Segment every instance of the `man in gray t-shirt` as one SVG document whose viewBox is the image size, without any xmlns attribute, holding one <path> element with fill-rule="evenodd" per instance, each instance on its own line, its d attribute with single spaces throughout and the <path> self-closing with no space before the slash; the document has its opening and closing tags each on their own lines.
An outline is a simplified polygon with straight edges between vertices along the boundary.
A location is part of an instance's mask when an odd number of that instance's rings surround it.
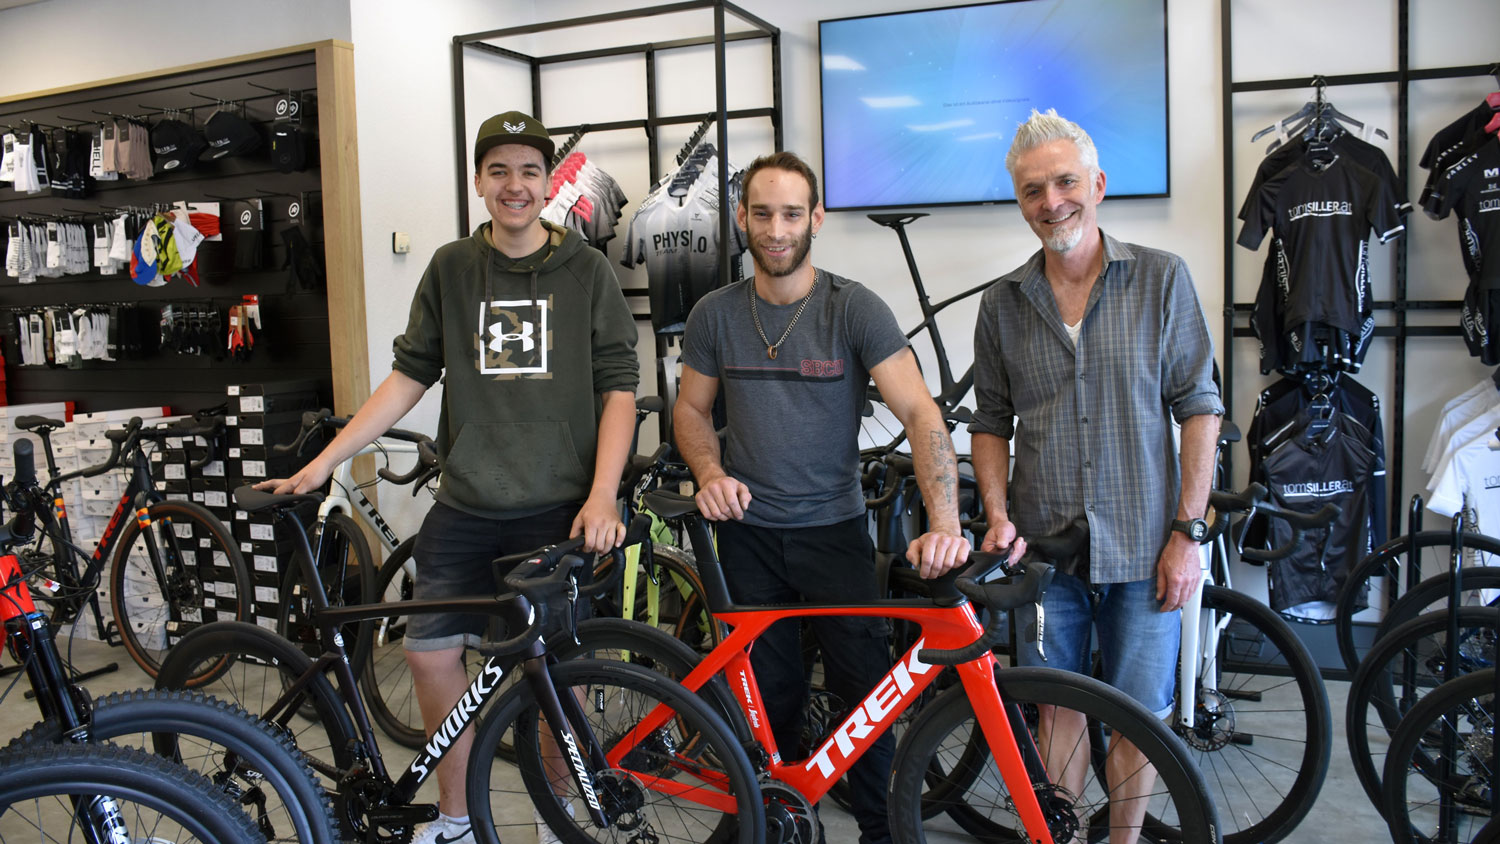
<svg viewBox="0 0 1500 844">
<path fill-rule="evenodd" d="M 813 267 L 807 253 L 823 217 L 814 173 L 798 156 L 784 152 L 760 158 L 746 170 L 737 214 L 754 260 L 755 277 L 710 293 L 691 311 L 684 338 L 682 386 L 674 410 L 675 438 L 696 479 L 698 509 L 718 525 L 718 551 L 732 598 L 745 605 L 803 602 L 863 603 L 878 599 L 873 553 L 858 474 L 858 424 L 870 378 L 907 432 L 931 530 L 911 543 L 906 556 L 925 578 L 939 575 L 966 559 L 969 547 L 958 526 L 956 459 L 947 429 L 890 309 L 864 286 Z M 788 619 L 773 626 L 757 640 L 750 656 L 782 761 L 801 758 L 801 720 L 808 689 L 803 675 L 798 621 Z M 884 617 L 814 618 L 812 627 L 821 644 L 828 689 L 846 702 L 864 699 L 891 666 Z M 854 812 L 864 844 L 890 841 L 885 801 L 894 743 L 887 733 L 850 769 Z M 722 456 L 710 413 L 721 386 L 726 400 L 727 438 Z"/>
</svg>

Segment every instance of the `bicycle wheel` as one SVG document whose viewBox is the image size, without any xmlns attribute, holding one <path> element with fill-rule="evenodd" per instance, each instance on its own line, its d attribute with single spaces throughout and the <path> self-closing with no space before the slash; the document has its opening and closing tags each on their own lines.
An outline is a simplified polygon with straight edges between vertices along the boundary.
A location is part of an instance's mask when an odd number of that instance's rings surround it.
<svg viewBox="0 0 1500 844">
<path fill-rule="evenodd" d="M 375 566 L 367 540 L 358 525 L 341 513 L 331 513 L 310 538 L 312 549 L 325 548 L 326 559 L 320 560 L 317 569 L 330 606 L 339 607 L 376 602 Z M 300 553 L 288 566 L 282 580 L 276 627 L 277 634 L 297 644 L 312 658 L 320 656 L 326 649 L 318 628 L 311 622 L 312 592 L 305 578 L 305 564 Z M 358 677 L 366 667 L 371 634 L 376 624 L 371 620 L 346 624 L 340 631 L 351 665 Z M 322 544 L 324 535 L 328 539 L 326 547 Z"/>
<path fill-rule="evenodd" d="M 128 519 L 122 524 L 110 568 L 110 603 L 120 636 L 129 656 L 151 677 L 157 677 L 165 653 L 196 626 L 219 620 L 247 620 L 252 613 L 253 595 L 249 574 L 237 545 L 226 527 L 203 506 L 184 501 L 162 501 L 148 507 L 149 530 L 143 531 L 139 519 Z M 181 679 L 189 688 L 205 681 L 215 666 L 202 665 L 203 674 Z"/>
<path fill-rule="evenodd" d="M 625 618 L 657 626 L 677 636 L 702 653 L 711 650 L 722 638 L 721 630 L 708 612 L 703 597 L 703 587 L 693 559 L 683 549 L 657 544 L 653 549 L 653 559 L 657 575 L 654 585 L 645 564 L 637 565 L 633 584 L 622 582 L 613 589 L 600 595 L 594 602 L 594 616 Z M 614 557 L 606 554 L 595 569 L 594 582 L 613 577 Z"/>
<path fill-rule="evenodd" d="M 1389 739 L 1405 715 L 1426 695 L 1444 681 L 1450 613 L 1445 610 L 1426 614 L 1400 625 L 1380 639 L 1365 657 L 1350 686 L 1346 712 L 1347 739 L 1353 767 L 1363 788 L 1375 806 L 1381 806 L 1383 795 L 1381 779 Z M 1495 624 L 1500 620 L 1500 610 L 1478 607 L 1461 607 L 1457 619 L 1460 634 L 1458 671 L 1463 675 L 1492 666 Z"/>
<path fill-rule="evenodd" d="M 1203 633 L 1221 625 L 1217 650 L 1204 655 L 1197 671 L 1196 703 L 1191 728 L 1173 722 L 1173 729 L 1189 748 L 1192 759 L 1200 767 L 1222 819 L 1225 844 L 1254 844 L 1278 841 L 1297 827 L 1316 801 L 1327 772 L 1332 750 L 1330 706 L 1318 666 L 1302 641 L 1282 618 L 1261 602 L 1224 587 L 1209 585 L 1203 591 L 1200 628 Z"/>
<path fill-rule="evenodd" d="M 1494 668 L 1462 676 L 1433 690 L 1412 708 L 1393 736 L 1383 772 L 1383 806 L 1394 844 L 1443 841 L 1452 844 L 1474 842 L 1491 819 L 1490 790 L 1494 781 Z"/>
<path fill-rule="evenodd" d="M 1386 635 L 1398 626 L 1427 612 L 1446 609 L 1451 603 L 1451 574 L 1446 572 L 1425 579 L 1401 595 L 1391 606 L 1377 627 L 1376 640 Z M 1500 589 L 1500 566 L 1463 570 L 1461 578 L 1460 606 L 1497 606 L 1495 602 L 1484 601 L 1483 590 Z"/>
<path fill-rule="evenodd" d="M 610 825 L 599 830 L 588 819 L 588 803 L 571 775 L 550 786 L 547 771 L 564 762 L 538 741 L 541 726 L 536 703 L 527 684 L 516 685 L 483 721 L 476 736 L 468 779 L 469 807 L 475 828 L 489 841 L 530 834 L 533 805 L 556 835 L 569 844 L 598 841 L 727 842 L 749 844 L 766 840 L 765 816 L 753 769 L 729 727 L 704 701 L 656 672 L 628 663 L 580 659 L 552 665 L 549 672 L 559 694 L 575 694 L 582 704 L 588 727 L 606 753 L 618 748 L 646 714 L 665 704 L 676 716 L 635 743 L 614 768 L 595 772 L 593 787 Z M 496 761 L 497 741 L 514 724 L 520 781 L 507 763 Z M 727 810 L 698 802 L 715 798 L 731 802 Z"/>
<path fill-rule="evenodd" d="M 1358 670 L 1360 660 L 1369 647 L 1357 646 L 1353 618 L 1362 597 L 1367 593 L 1370 579 L 1397 570 L 1397 564 L 1410 557 L 1422 572 L 1447 572 L 1450 566 L 1452 532 L 1448 531 L 1425 531 L 1397 537 L 1376 549 L 1353 568 L 1340 590 L 1335 607 L 1335 624 L 1339 653 L 1348 671 L 1352 674 Z M 1486 535 L 1466 532 L 1460 538 L 1466 553 L 1465 566 L 1500 566 L 1500 540 Z"/>
<path fill-rule="evenodd" d="M 108 840 L 220 844 L 250 844 L 263 840 L 250 819 L 229 796 L 202 776 L 168 760 L 137 749 L 88 744 L 31 745 L 6 754 L 0 762 L 0 842 L 72 841 L 93 840 L 92 835 L 115 835 Z M 111 823 L 107 834 L 90 816 L 108 807 Z"/>
<path fill-rule="evenodd" d="M 247 811 L 268 842 L 336 842 L 332 826 L 332 807 L 315 774 L 288 737 L 236 706 L 195 692 L 145 690 L 111 694 L 94 702 L 88 739 L 150 750 L 208 778 L 219 789 Z M 59 744 L 62 732 L 54 718 L 29 729 L 11 743 L 7 752 L 25 744 Z"/>
<path fill-rule="evenodd" d="M 167 657 L 155 684 L 158 689 L 180 688 L 185 678 L 204 675 L 204 665 L 223 665 L 212 674 L 213 681 L 198 685 L 198 689 L 220 700 L 233 702 L 253 715 L 277 725 L 307 757 L 314 770 L 336 785 L 355 762 L 351 742 L 357 735 L 348 712 L 327 675 L 313 671 L 313 662 L 295 645 L 256 625 L 239 622 L 219 622 L 193 630 Z M 308 678 L 302 692 L 282 702 L 284 678 Z M 298 713 L 309 699 L 317 717 L 309 719 Z"/>
<path fill-rule="evenodd" d="M 1063 748 L 1060 735 L 1044 742 L 1038 728 L 1044 717 L 1040 705 L 1051 705 L 1080 713 L 1100 728 L 1091 732 L 1107 748 L 1092 747 L 1113 764 L 1118 739 L 1128 739 L 1155 769 L 1156 781 L 1147 794 L 1148 811 L 1143 838 L 1211 843 L 1220 840 L 1215 809 L 1202 776 L 1186 750 L 1162 722 L 1124 694 L 1092 678 L 1055 669 L 1011 668 L 996 670 L 995 679 L 1002 701 L 1019 706 L 1030 735 L 1017 738 L 1034 742 L 1044 758 L 1079 760 L 1067 768 L 1082 779 L 1076 793 L 1047 781 L 1022 784 L 1040 797 L 1055 840 L 1066 841 L 1075 832 L 1092 842 L 1106 840 L 1110 831 L 1110 790 L 1087 761 L 1091 752 L 1086 731 L 1071 745 Z M 890 823 L 894 840 L 903 844 L 921 844 L 928 836 L 954 832 L 954 823 L 938 812 L 961 804 L 984 827 L 973 834 L 989 842 L 1033 841 L 1015 811 L 1010 790 L 979 736 L 973 708 L 962 685 L 943 692 L 918 715 L 897 750 L 891 787 Z M 932 771 L 950 772 L 944 784 L 932 785 Z M 1134 777 L 1138 770 L 1122 772 L 1127 780 Z"/>
</svg>

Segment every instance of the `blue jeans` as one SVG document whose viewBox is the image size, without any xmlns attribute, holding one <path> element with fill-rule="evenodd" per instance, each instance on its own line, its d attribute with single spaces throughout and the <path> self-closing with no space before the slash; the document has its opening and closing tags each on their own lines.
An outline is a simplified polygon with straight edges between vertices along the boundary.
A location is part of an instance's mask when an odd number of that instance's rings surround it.
<svg viewBox="0 0 1500 844">
<path fill-rule="evenodd" d="M 1181 622 L 1180 611 L 1161 613 L 1156 598 L 1156 577 L 1133 582 L 1091 585 L 1075 577 L 1058 572 L 1044 596 L 1043 660 L 1035 642 L 1027 642 L 1023 634 L 1018 650 L 1021 665 L 1061 668 L 1083 674 L 1092 674 L 1092 645 L 1095 631 L 1102 656 L 1103 680 L 1144 705 L 1161 719 L 1169 715 L 1174 695 Z M 1025 631 L 1036 621 L 1030 606 L 1017 610 L 1017 629 Z"/>
</svg>

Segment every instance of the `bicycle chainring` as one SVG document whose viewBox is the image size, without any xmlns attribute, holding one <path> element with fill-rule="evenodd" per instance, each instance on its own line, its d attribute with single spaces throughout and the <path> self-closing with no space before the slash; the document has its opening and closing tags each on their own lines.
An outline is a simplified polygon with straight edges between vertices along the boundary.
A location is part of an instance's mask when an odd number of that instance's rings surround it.
<svg viewBox="0 0 1500 844">
<path fill-rule="evenodd" d="M 1192 728 L 1176 730 L 1185 742 L 1195 750 L 1205 752 L 1217 752 L 1232 742 L 1236 731 L 1235 711 L 1228 698 L 1218 691 L 1199 687 L 1197 695 L 1198 700 L 1194 713 L 1194 722 Z"/>
<path fill-rule="evenodd" d="M 776 781 L 761 781 L 761 791 L 765 807 L 767 831 L 766 838 L 767 844 L 819 844 L 823 839 L 822 825 L 813 810 L 812 806 L 802 794 L 790 786 Z"/>
<path fill-rule="evenodd" d="M 371 809 L 388 805 L 391 794 L 391 785 L 381 781 L 371 774 L 361 772 L 348 775 L 340 782 L 335 799 L 335 816 L 346 838 L 351 840 L 373 844 L 409 844 L 414 834 L 414 826 L 407 826 L 394 829 L 382 827 L 374 829 L 372 834 L 368 813 Z"/>
</svg>

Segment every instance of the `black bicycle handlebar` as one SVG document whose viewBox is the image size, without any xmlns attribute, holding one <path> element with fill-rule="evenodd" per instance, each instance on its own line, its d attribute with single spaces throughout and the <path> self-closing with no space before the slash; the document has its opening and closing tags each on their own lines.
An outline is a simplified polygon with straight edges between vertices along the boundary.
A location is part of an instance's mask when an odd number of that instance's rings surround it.
<svg viewBox="0 0 1500 844">
<path fill-rule="evenodd" d="M 1271 501 L 1269 491 L 1260 483 L 1252 483 L 1240 492 L 1212 491 L 1208 502 L 1215 512 L 1210 536 L 1216 536 L 1227 528 L 1229 513 L 1248 513 L 1247 521 L 1260 514 L 1283 520 L 1292 528 L 1292 535 L 1286 543 L 1276 548 L 1266 550 L 1240 547 L 1238 551 L 1243 559 L 1255 562 L 1267 562 L 1284 558 L 1292 554 L 1300 545 L 1306 530 L 1326 528 L 1342 511 L 1337 505 L 1328 503 L 1310 514 L 1288 509 Z M 1331 537 L 1331 533 L 1323 537 L 1320 559 L 1325 554 Z"/>
<path fill-rule="evenodd" d="M 989 583 L 980 583 L 971 577 L 961 577 L 954 583 L 958 591 L 974 603 L 992 610 L 983 634 L 969 645 L 954 649 L 923 648 L 916 654 L 920 661 L 933 665 L 957 665 L 978 659 L 990 651 L 1002 638 L 1007 628 L 1007 618 L 1001 611 L 1012 610 L 1029 603 L 1038 603 L 1055 575 L 1055 568 L 1048 563 L 1030 562 L 1025 565 L 1025 575 L 1019 579 L 1014 575 Z"/>
<path fill-rule="evenodd" d="M 570 599 L 592 596 L 613 586 L 625 569 L 624 549 L 640 543 L 650 532 L 651 518 L 645 515 L 637 515 L 629 525 L 624 543 L 608 552 L 614 557 L 613 576 L 586 586 L 577 587 L 572 574 L 586 564 L 578 552 L 586 541 L 583 535 L 531 551 L 497 558 L 493 563 L 498 570 L 510 569 L 503 581 L 514 593 L 526 598 L 535 610 L 530 624 L 514 636 L 499 642 L 480 644 L 478 651 L 487 656 L 502 656 L 516 653 L 529 645 L 543 634 L 546 626 L 550 605 L 559 598 L 566 596 Z"/>
<path fill-rule="evenodd" d="M 380 479 L 399 485 L 414 484 L 413 494 L 440 471 L 434 440 L 425 434 L 397 428 L 391 428 L 380 435 L 381 438 L 409 442 L 417 446 L 417 463 L 405 473 L 396 473 L 384 466 L 377 468 L 376 473 Z M 302 454 L 313 434 L 324 429 L 337 430 L 346 427 L 353 417 L 347 416 L 334 416 L 328 408 L 303 412 L 299 433 L 291 442 L 272 445 L 270 450 L 273 455 Z"/>
</svg>

